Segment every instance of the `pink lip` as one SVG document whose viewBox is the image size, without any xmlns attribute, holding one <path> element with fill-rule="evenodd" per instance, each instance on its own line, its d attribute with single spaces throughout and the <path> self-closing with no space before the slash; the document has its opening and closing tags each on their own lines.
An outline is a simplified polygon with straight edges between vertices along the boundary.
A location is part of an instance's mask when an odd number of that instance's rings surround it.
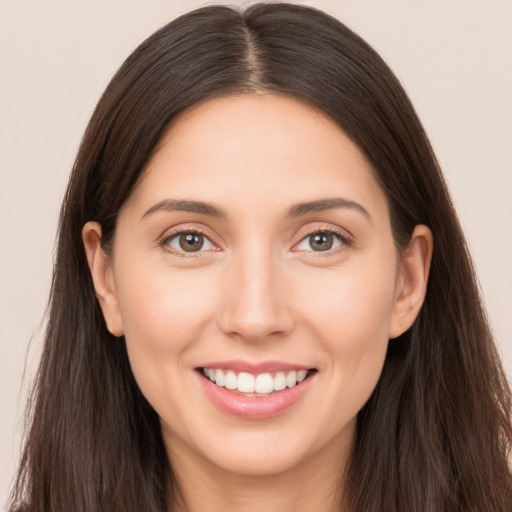
<svg viewBox="0 0 512 512">
<path fill-rule="evenodd" d="M 223 361 L 209 362 L 202 365 L 199 367 L 206 368 L 227 370 L 231 370 L 238 373 L 241 372 L 245 372 L 254 374 L 267 373 L 280 371 L 307 370 L 311 368 L 311 367 L 276 361 L 266 361 L 258 363 L 252 363 L 240 360 L 233 360 L 229 361 Z"/>
<path fill-rule="evenodd" d="M 205 377 L 200 372 L 196 372 L 203 388 L 215 405 L 223 411 L 235 416 L 247 419 L 263 419 L 275 416 L 285 411 L 299 400 L 306 392 L 314 380 L 315 376 L 311 376 L 295 386 L 275 393 L 275 394 L 263 397 L 247 396 L 237 394 L 223 387 L 218 386 Z M 284 369 L 281 365 L 279 369 Z M 237 365 L 236 370 L 240 369 Z M 294 366 L 293 369 L 298 368 Z"/>
</svg>

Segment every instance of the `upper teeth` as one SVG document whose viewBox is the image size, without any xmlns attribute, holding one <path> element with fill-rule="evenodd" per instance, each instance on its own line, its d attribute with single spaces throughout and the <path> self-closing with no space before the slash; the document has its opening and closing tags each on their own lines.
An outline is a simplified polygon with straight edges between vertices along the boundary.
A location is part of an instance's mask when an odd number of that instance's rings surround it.
<svg viewBox="0 0 512 512">
<path fill-rule="evenodd" d="M 202 368 L 203 374 L 210 380 L 219 386 L 245 393 L 268 394 L 277 391 L 283 390 L 287 387 L 292 388 L 305 379 L 308 373 L 308 370 L 288 371 L 290 372 L 279 371 L 273 376 L 269 373 L 264 373 L 255 375 L 245 372 L 241 372 L 237 374 L 231 370 L 227 370 L 208 368 Z"/>
</svg>

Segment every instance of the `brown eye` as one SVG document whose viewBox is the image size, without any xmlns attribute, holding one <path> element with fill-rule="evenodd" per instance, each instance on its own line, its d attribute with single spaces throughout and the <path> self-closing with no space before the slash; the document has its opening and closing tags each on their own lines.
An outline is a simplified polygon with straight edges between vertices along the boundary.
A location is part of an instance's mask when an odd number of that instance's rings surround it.
<svg viewBox="0 0 512 512">
<path fill-rule="evenodd" d="M 333 235 L 329 233 L 318 233 L 310 236 L 310 245 L 313 251 L 325 251 L 331 249 L 333 245 L 334 239 Z"/>
<path fill-rule="evenodd" d="M 204 238 L 202 235 L 194 233 L 189 233 L 187 234 L 182 234 L 179 238 L 179 242 L 180 248 L 186 252 L 196 252 L 200 250 L 203 246 L 204 242 Z"/>
<path fill-rule="evenodd" d="M 309 235 L 302 239 L 297 246 L 297 249 L 302 251 L 325 252 L 340 247 L 345 242 L 340 235 L 333 232 L 325 231 L 321 231 Z"/>
<path fill-rule="evenodd" d="M 178 252 L 193 253 L 212 249 L 215 247 L 207 237 L 200 233 L 187 231 L 179 233 L 170 237 L 167 243 L 171 248 Z"/>
</svg>

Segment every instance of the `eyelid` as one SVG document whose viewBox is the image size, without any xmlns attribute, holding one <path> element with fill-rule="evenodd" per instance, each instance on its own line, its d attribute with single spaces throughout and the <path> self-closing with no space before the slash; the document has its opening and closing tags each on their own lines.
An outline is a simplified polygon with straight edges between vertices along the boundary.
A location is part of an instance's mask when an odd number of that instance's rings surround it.
<svg viewBox="0 0 512 512">
<path fill-rule="evenodd" d="M 328 256 L 351 247 L 355 242 L 353 236 L 346 230 L 334 225 L 322 223 L 321 225 L 310 226 L 303 230 L 301 230 L 299 234 L 300 238 L 293 246 L 291 250 L 295 252 L 313 253 L 317 256 Z M 318 251 L 297 249 L 297 246 L 307 238 L 314 234 L 320 234 L 323 233 L 332 234 L 340 240 L 341 246 L 324 251 Z"/>
<path fill-rule="evenodd" d="M 213 241 L 211 235 L 207 233 L 207 230 L 193 226 L 188 227 L 185 225 L 179 225 L 165 231 L 163 235 L 158 238 L 157 245 L 176 255 L 184 257 L 196 257 L 205 252 L 221 250 L 218 244 Z M 182 251 L 174 248 L 169 245 L 170 241 L 178 236 L 189 233 L 201 235 L 213 245 L 213 249 L 202 250 L 191 252 Z"/>
<path fill-rule="evenodd" d="M 321 223 L 313 226 L 309 226 L 301 230 L 297 236 L 300 237 L 291 249 L 294 252 L 314 253 L 317 256 L 327 256 L 344 250 L 354 245 L 355 241 L 352 235 L 347 230 L 331 224 Z M 181 224 L 166 230 L 157 240 L 157 245 L 174 254 L 185 257 L 196 257 L 205 252 L 223 250 L 213 239 L 214 238 L 209 232 L 210 230 L 194 225 L 189 226 Z M 188 252 L 175 249 L 169 246 L 169 241 L 174 238 L 185 233 L 195 233 L 203 236 L 215 247 L 212 249 L 202 250 L 194 252 Z M 297 246 L 307 237 L 318 233 L 325 233 L 332 234 L 340 240 L 341 246 L 324 251 L 318 251 L 297 249 Z"/>
</svg>

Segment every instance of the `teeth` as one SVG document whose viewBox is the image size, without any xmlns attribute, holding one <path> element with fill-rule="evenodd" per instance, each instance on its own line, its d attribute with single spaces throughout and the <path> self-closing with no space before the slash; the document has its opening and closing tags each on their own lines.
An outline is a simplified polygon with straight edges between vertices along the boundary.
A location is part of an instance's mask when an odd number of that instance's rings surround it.
<svg viewBox="0 0 512 512">
<path fill-rule="evenodd" d="M 238 380 L 236 374 L 232 371 L 228 371 L 225 376 L 224 385 L 226 388 L 232 390 L 237 389 L 238 384 Z"/>
<path fill-rule="evenodd" d="M 222 370 L 218 369 L 215 372 L 215 378 L 217 385 L 222 387 L 225 385 L 224 380 L 224 374 Z"/>
<path fill-rule="evenodd" d="M 269 373 L 264 373 L 255 375 L 245 372 L 241 372 L 237 375 L 234 371 L 230 370 L 226 371 L 219 369 L 203 368 L 202 372 L 206 377 L 218 386 L 244 393 L 260 395 L 268 395 L 275 391 L 279 391 L 293 387 L 304 380 L 308 374 L 308 370 L 288 371 L 290 372 L 279 371 L 273 376 Z"/>
<path fill-rule="evenodd" d="M 286 388 L 286 377 L 284 373 L 285 372 L 278 372 L 275 376 L 273 380 L 273 388 L 278 391 L 282 390 Z"/>
<path fill-rule="evenodd" d="M 297 381 L 297 375 L 296 371 L 290 371 L 286 376 L 286 386 L 290 388 L 296 385 Z"/>
<path fill-rule="evenodd" d="M 297 372 L 297 380 L 299 383 L 303 381 L 306 378 L 307 374 L 307 370 L 301 370 Z"/>
<path fill-rule="evenodd" d="M 238 377 L 237 386 L 238 391 L 246 393 L 253 393 L 255 385 L 255 380 L 253 375 L 245 372 L 241 372 Z"/>
<path fill-rule="evenodd" d="M 263 373 L 265 374 L 260 374 L 256 377 L 255 382 L 254 389 L 256 393 L 261 393 L 265 394 L 270 393 L 274 390 L 274 380 L 269 373 Z"/>
</svg>

